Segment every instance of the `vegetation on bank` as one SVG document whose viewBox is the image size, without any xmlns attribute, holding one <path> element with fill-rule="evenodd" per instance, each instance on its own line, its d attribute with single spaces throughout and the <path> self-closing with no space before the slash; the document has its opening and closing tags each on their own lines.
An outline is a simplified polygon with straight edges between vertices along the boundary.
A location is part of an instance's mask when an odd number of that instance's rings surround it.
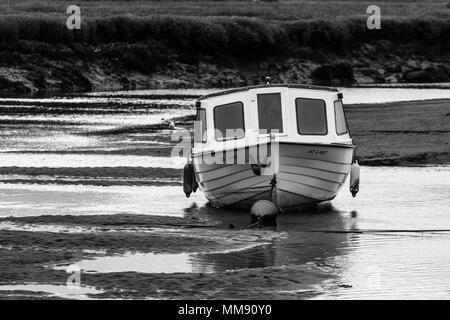
<svg viewBox="0 0 450 320">
<path fill-rule="evenodd" d="M 408 82 L 448 82 L 450 78 L 450 11 L 445 2 L 423 1 L 396 1 L 378 3 L 382 9 L 381 30 L 367 30 L 366 25 L 368 1 L 315 1 L 283 0 L 272 2 L 193 0 L 189 1 L 119 0 L 83 0 L 76 3 L 81 6 L 82 23 L 81 30 L 69 30 L 66 26 L 68 2 L 63 0 L 49 0 L 44 2 L 35 0 L 13 1 L 0 0 L 0 90 L 24 91 L 118 89 L 157 87 L 226 87 L 258 83 L 269 73 L 274 81 L 340 85 L 357 83 Z"/>
<path fill-rule="evenodd" d="M 81 30 L 71 31 L 66 28 L 67 10 L 68 2 L 61 0 L 49 0 L 44 2 L 35 0 L 26 0 L 18 2 L 7 0 L 0 0 L 0 44 L 17 40 L 32 40 L 55 43 L 83 42 L 89 44 L 124 42 L 131 43 L 146 41 L 163 41 L 173 48 L 212 55 L 222 54 L 235 56 L 246 55 L 265 57 L 265 55 L 300 47 L 321 48 L 338 52 L 350 47 L 381 39 L 397 43 L 417 41 L 433 44 L 448 44 L 450 37 L 450 10 L 446 2 L 393 0 L 388 2 L 380 2 L 382 18 L 382 29 L 377 31 L 366 30 L 366 10 L 372 1 L 345 1 L 321 0 L 311 1 L 289 0 L 267 2 L 246 0 L 195 0 L 173 1 L 141 0 L 81 0 L 76 3 L 81 9 L 83 22 Z"/>
<path fill-rule="evenodd" d="M 357 18 L 338 20 L 301 20 L 284 22 L 268 21 L 253 18 L 227 17 L 206 18 L 171 16 L 152 16 L 144 18 L 122 16 L 106 18 L 84 19 L 81 30 L 68 30 L 63 20 L 53 17 L 7 16 L 0 18 L 0 42 L 5 43 L 20 40 L 33 40 L 54 43 L 82 42 L 89 44 L 124 42 L 132 43 L 147 41 L 155 41 L 162 42 L 173 48 L 187 52 L 203 53 L 210 56 L 229 55 L 236 57 L 246 56 L 263 58 L 269 55 L 288 52 L 300 47 L 308 47 L 316 49 L 325 49 L 338 52 L 376 40 L 385 40 L 395 43 L 420 42 L 435 46 L 450 45 L 450 20 L 433 18 L 407 18 L 403 19 L 393 18 L 382 19 L 382 30 L 367 30 L 365 19 Z"/>
<path fill-rule="evenodd" d="M 83 17 L 90 18 L 108 17 L 120 15 L 127 15 L 141 17 L 153 15 L 172 15 L 210 17 L 226 16 L 253 17 L 269 20 L 275 20 L 284 21 L 302 19 L 330 19 L 354 17 L 361 17 L 366 15 L 366 10 L 369 5 L 376 4 L 380 6 L 383 17 L 423 17 L 450 18 L 447 1 L 425 0 L 385 0 L 374 2 L 370 0 L 277 0 L 264 0 L 257 1 L 249 0 L 105 0 L 79 0 L 75 2 L 64 0 L 22 0 L 18 1 L 10 0 L 0 0 L 0 15 L 8 15 L 12 14 L 57 16 L 62 18 L 66 17 L 66 9 L 69 4 L 78 4 L 82 10 Z"/>
</svg>

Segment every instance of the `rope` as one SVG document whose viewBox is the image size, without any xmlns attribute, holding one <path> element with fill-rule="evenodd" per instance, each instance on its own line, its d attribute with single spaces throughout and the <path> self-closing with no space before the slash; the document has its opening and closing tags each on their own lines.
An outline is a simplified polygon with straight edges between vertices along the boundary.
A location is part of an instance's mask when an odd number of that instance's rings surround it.
<svg viewBox="0 0 450 320">
<path fill-rule="evenodd" d="M 353 234 L 357 234 L 380 233 L 437 233 L 441 232 L 445 233 L 450 232 L 450 229 L 434 229 L 412 230 L 406 230 L 408 229 L 400 230 L 389 229 L 385 230 L 381 229 L 382 230 L 299 230 L 300 232 L 317 233 L 330 233 Z"/>
<path fill-rule="evenodd" d="M 248 229 L 252 228 L 257 225 L 259 229 L 260 228 L 264 228 L 263 222 L 261 217 L 258 217 L 256 222 L 251 224 L 248 226 L 241 229 L 242 230 Z"/>
<path fill-rule="evenodd" d="M 276 174 L 274 174 L 274 175 L 271 181 L 270 180 L 271 188 L 270 195 L 271 199 L 277 208 L 278 208 L 278 205 L 276 199 L 277 201 L 276 196 L 274 200 L 273 192 L 277 183 L 276 176 Z"/>
</svg>

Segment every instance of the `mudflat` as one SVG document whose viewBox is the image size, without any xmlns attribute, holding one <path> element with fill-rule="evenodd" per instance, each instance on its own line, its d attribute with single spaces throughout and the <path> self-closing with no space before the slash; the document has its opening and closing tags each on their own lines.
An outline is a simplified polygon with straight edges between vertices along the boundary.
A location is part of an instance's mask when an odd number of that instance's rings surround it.
<svg viewBox="0 0 450 320">
<path fill-rule="evenodd" d="M 357 154 L 360 163 L 364 165 L 377 166 L 383 165 L 394 166 L 409 166 L 433 164 L 450 164 L 450 100 L 445 100 L 400 102 L 381 104 L 349 105 L 346 109 L 347 118 L 354 140 L 358 147 Z"/>
</svg>

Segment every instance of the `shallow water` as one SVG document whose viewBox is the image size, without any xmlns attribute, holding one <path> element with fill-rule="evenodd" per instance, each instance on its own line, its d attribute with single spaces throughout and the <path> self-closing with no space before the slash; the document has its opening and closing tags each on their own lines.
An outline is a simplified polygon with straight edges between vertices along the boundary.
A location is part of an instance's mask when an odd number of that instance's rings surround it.
<svg viewBox="0 0 450 320">
<path fill-rule="evenodd" d="M 14 292 L 11 297 L 17 296 L 21 298 L 27 297 L 31 298 L 34 296 L 28 293 L 43 293 L 47 297 L 55 297 L 69 299 L 80 299 L 84 300 L 89 299 L 89 294 L 98 294 L 103 292 L 90 287 L 80 286 L 53 285 L 47 284 L 25 284 L 23 285 L 0 285 L 0 291 L 7 291 Z"/>
<path fill-rule="evenodd" d="M 149 167 L 168 168 L 181 169 L 186 163 L 186 158 L 176 157 L 165 158 L 148 156 L 126 155 L 110 155 L 106 156 L 101 154 L 58 154 L 46 153 L 42 154 L 26 153 L 17 153 L 1 154 L 2 159 L 0 162 L 3 167 L 31 167 L 74 168 L 125 167 L 140 167 L 144 168 Z"/>
<path fill-rule="evenodd" d="M 21 216 L 58 215 L 62 213 L 69 215 L 102 214 L 144 214 L 174 216 L 183 216 L 183 209 L 188 207 L 196 200 L 200 205 L 207 202 L 200 194 L 196 194 L 189 199 L 185 198 L 180 186 L 113 186 L 109 187 L 78 185 L 56 185 L 18 184 L 0 184 L 0 216 Z"/>
<path fill-rule="evenodd" d="M 425 88 L 421 89 L 411 88 L 340 88 L 344 96 L 343 100 L 344 104 L 363 104 L 380 103 L 404 101 L 426 100 L 441 99 L 450 99 L 450 87 L 446 89 Z"/>
<path fill-rule="evenodd" d="M 125 272 L 156 273 L 188 273 L 199 272 L 204 273 L 213 272 L 213 270 L 208 270 L 207 266 L 203 265 L 201 270 L 196 270 L 192 262 L 193 254 L 184 253 L 172 254 L 140 253 L 134 253 L 136 254 L 131 254 L 119 256 L 100 257 L 95 259 L 85 260 L 76 262 L 76 266 L 87 273 L 102 273 Z M 69 266 L 57 266 L 53 269 L 60 270 L 66 270 Z"/>
<path fill-rule="evenodd" d="M 265 269 L 287 266 L 310 266 L 320 268 L 328 275 L 313 296 L 321 298 L 447 298 L 450 290 L 450 167 L 361 167 L 361 192 L 353 199 L 346 184 L 333 202 L 321 205 L 317 211 L 282 214 L 277 219 L 277 224 L 263 229 L 269 235 L 260 241 L 263 245 L 248 245 L 256 242 L 256 234 L 238 230 L 250 224 L 248 213 L 222 210 L 210 208 L 201 194 L 195 193 L 188 199 L 182 194 L 180 169 L 186 160 L 169 158 L 171 146 L 170 130 L 148 132 L 149 126 L 167 119 L 194 113 L 191 104 L 199 91 L 143 91 L 115 93 L 96 93 L 73 99 L 71 104 L 82 103 L 68 107 L 67 97 L 34 101 L 28 99 L 0 102 L 1 143 L 0 158 L 0 217 L 18 217 L 52 215 L 142 214 L 184 218 L 194 203 L 199 207 L 198 216 L 212 223 L 220 223 L 219 230 L 166 230 L 146 229 L 150 233 L 170 232 L 195 236 L 218 237 L 226 244 L 232 243 L 233 250 L 216 252 L 204 250 L 192 253 L 145 253 L 135 252 L 123 255 L 100 254 L 95 258 L 77 262 L 82 268 L 94 273 L 127 272 L 154 273 L 212 273 L 260 268 Z M 387 100 L 416 100 L 420 98 L 450 98 L 450 90 L 418 89 L 364 89 L 344 89 L 346 103 L 381 102 Z M 0 230 L 72 233 L 100 232 L 93 226 L 89 228 L 53 224 L 44 225 L 0 223 Z M 47 284 L 30 284 L 21 286 L 0 287 L 0 290 L 23 290 L 35 292 Z M 64 297 L 68 296 L 55 286 L 42 291 Z M 53 109 L 34 107 L 51 103 Z M 169 99 L 156 98 L 151 95 L 174 96 Z M 33 125 L 23 120 L 42 121 Z M 229 224 L 234 225 L 234 232 L 228 231 Z M 117 108 L 119 100 L 125 107 Z M 11 107 L 20 102 L 18 110 Z M 108 133 L 105 129 L 120 129 Z"/>
</svg>

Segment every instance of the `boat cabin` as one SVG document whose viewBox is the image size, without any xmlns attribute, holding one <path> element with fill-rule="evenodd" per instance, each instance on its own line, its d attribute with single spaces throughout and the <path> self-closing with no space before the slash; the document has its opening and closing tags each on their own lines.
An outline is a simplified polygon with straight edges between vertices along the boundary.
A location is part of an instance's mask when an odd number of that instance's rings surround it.
<svg viewBox="0 0 450 320">
<path fill-rule="evenodd" d="M 224 91 L 201 97 L 197 103 L 197 120 L 194 137 L 194 152 L 202 150 L 214 151 L 251 145 L 269 141 L 275 137 L 280 142 L 327 144 L 353 144 L 348 128 L 344 112 L 341 93 L 335 88 L 295 85 L 264 85 Z"/>
</svg>

